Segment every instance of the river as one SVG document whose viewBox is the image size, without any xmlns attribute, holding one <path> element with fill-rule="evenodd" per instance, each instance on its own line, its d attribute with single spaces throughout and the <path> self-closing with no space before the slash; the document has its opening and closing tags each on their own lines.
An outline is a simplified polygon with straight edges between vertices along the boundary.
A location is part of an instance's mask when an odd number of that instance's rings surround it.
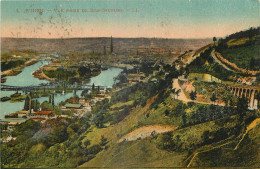
<svg viewBox="0 0 260 169">
<path fill-rule="evenodd" d="M 46 80 L 40 80 L 36 78 L 33 77 L 32 73 L 39 68 L 44 65 L 48 64 L 48 61 L 44 60 L 46 61 L 40 61 L 30 66 L 24 68 L 21 73 L 15 76 L 7 76 L 6 79 L 5 85 L 22 86 L 34 86 L 39 85 L 43 83 L 50 83 Z M 102 71 L 98 76 L 92 77 L 91 78 L 88 84 L 91 85 L 94 83 L 97 86 L 101 86 L 112 87 L 112 86 L 114 82 L 114 77 L 118 76 L 121 73 L 122 69 L 120 68 L 112 67 L 110 68 Z M 5 115 L 18 111 L 23 109 L 24 105 L 24 101 L 20 102 L 12 102 L 8 101 L 6 102 L 0 102 L 0 119 L 3 119 Z M 57 104 L 61 102 L 66 100 L 74 95 L 73 93 L 67 93 L 63 94 L 55 94 L 55 104 Z M 1 91 L 1 97 L 8 96 L 15 93 L 15 91 Z M 36 99 L 41 103 L 45 101 L 48 101 L 48 97 L 42 97 Z M 81 92 L 80 90 L 76 93 L 79 97 L 82 91 Z"/>
</svg>

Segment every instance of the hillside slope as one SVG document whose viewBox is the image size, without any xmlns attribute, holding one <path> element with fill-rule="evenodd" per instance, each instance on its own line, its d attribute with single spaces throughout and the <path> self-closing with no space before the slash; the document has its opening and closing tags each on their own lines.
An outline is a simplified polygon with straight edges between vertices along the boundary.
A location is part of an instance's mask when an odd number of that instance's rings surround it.
<svg viewBox="0 0 260 169">
<path fill-rule="evenodd" d="M 230 35 L 224 39 L 219 39 L 219 40 L 216 47 L 216 51 L 220 53 L 224 58 L 231 62 L 235 64 L 240 68 L 246 69 L 249 70 L 260 70 L 260 27 L 256 28 L 251 28 L 247 30 L 238 32 L 234 34 Z"/>
</svg>

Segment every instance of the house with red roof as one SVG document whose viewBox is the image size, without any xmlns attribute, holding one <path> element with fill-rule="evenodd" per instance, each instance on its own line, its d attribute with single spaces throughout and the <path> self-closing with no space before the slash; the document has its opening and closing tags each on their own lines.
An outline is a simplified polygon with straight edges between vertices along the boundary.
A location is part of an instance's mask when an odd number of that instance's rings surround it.
<svg viewBox="0 0 260 169">
<path fill-rule="evenodd" d="M 44 118 L 48 118 L 52 116 L 53 116 L 53 111 L 38 111 L 40 112 L 35 112 L 34 115 L 36 117 Z"/>
</svg>

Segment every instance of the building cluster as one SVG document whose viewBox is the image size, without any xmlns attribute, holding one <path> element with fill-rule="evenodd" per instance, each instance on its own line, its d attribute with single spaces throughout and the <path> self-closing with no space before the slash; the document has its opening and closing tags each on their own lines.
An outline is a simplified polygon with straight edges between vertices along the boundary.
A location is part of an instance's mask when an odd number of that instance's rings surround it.
<svg viewBox="0 0 260 169">
<path fill-rule="evenodd" d="M 144 81 L 145 77 L 145 74 L 141 72 L 140 73 L 134 74 L 128 74 L 127 77 L 129 83 L 135 83 L 139 82 Z"/>
<path fill-rule="evenodd" d="M 66 111 L 70 110 L 74 110 L 75 113 L 73 115 L 76 117 L 81 117 L 85 115 L 87 113 L 91 112 L 92 108 L 91 107 L 96 104 L 96 103 L 105 99 L 111 99 L 111 95 L 108 93 L 102 92 L 104 93 L 97 94 L 96 96 L 89 100 L 87 100 L 84 98 L 80 98 L 78 102 L 79 103 L 66 103 L 63 107 L 62 105 L 61 110 Z"/>
<path fill-rule="evenodd" d="M 5 116 L 5 118 L 0 121 L 1 125 L 5 124 L 7 125 L 7 129 L 6 130 L 2 130 L 2 132 L 10 132 L 13 130 L 14 126 L 22 123 L 28 120 L 39 121 L 42 123 L 49 119 L 54 119 L 59 117 L 64 118 L 72 118 L 71 116 L 67 115 L 57 115 L 52 111 L 47 111 L 43 110 L 35 112 L 34 113 L 33 109 L 30 111 L 18 111 L 14 113 Z M 61 108 L 62 111 L 69 111 L 73 110 L 74 114 L 72 115 L 79 118 L 82 117 L 86 114 L 91 112 L 91 107 L 96 104 L 96 103 L 105 99 L 111 99 L 111 94 L 107 93 L 105 90 L 98 94 L 90 100 L 86 100 L 85 98 L 80 98 L 77 104 L 69 103 L 67 103 L 63 106 Z M 4 142 L 8 142 L 15 139 L 14 137 L 8 136 L 5 140 L 1 140 Z"/>
<path fill-rule="evenodd" d="M 162 55 L 169 55 L 173 53 L 172 50 L 173 49 L 168 48 L 152 47 L 141 47 L 137 48 L 137 50 L 138 54 L 143 55 L 152 55 L 150 54 L 157 55 L 155 54 Z"/>
</svg>

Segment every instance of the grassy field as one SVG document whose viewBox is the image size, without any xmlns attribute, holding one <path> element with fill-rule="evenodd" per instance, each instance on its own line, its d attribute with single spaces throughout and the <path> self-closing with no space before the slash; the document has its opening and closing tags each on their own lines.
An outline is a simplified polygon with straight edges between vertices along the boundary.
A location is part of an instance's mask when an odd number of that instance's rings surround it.
<svg viewBox="0 0 260 169">
<path fill-rule="evenodd" d="M 107 150 L 100 153 L 92 160 L 79 167 L 107 167 L 111 168 L 138 167 L 168 167 L 177 166 L 182 167 L 182 160 L 186 157 L 186 153 L 179 153 L 175 152 L 163 151 L 157 148 L 153 138 L 145 138 L 147 139 L 140 140 L 133 142 L 128 142 L 121 144 L 115 145 Z"/>
<path fill-rule="evenodd" d="M 163 103 L 159 104 L 157 109 L 154 108 L 147 112 L 149 115 L 149 117 L 141 119 L 140 119 L 139 123 L 142 125 L 152 125 L 156 124 L 169 125 L 178 126 L 180 121 L 181 120 L 177 117 L 173 119 L 165 115 L 166 108 L 167 109 L 170 111 L 174 109 L 177 106 L 178 102 L 174 101 L 170 95 L 167 99 L 166 97 L 165 100 Z"/>
<path fill-rule="evenodd" d="M 134 102 L 134 100 L 131 100 L 127 102 L 119 102 L 115 104 L 110 107 L 112 109 L 117 108 L 121 108 L 123 106 L 128 106 L 133 104 Z"/>
<path fill-rule="evenodd" d="M 249 39 L 248 37 L 244 37 L 246 38 L 236 39 L 232 39 L 227 42 L 228 47 L 242 45 L 246 43 Z"/>
</svg>

